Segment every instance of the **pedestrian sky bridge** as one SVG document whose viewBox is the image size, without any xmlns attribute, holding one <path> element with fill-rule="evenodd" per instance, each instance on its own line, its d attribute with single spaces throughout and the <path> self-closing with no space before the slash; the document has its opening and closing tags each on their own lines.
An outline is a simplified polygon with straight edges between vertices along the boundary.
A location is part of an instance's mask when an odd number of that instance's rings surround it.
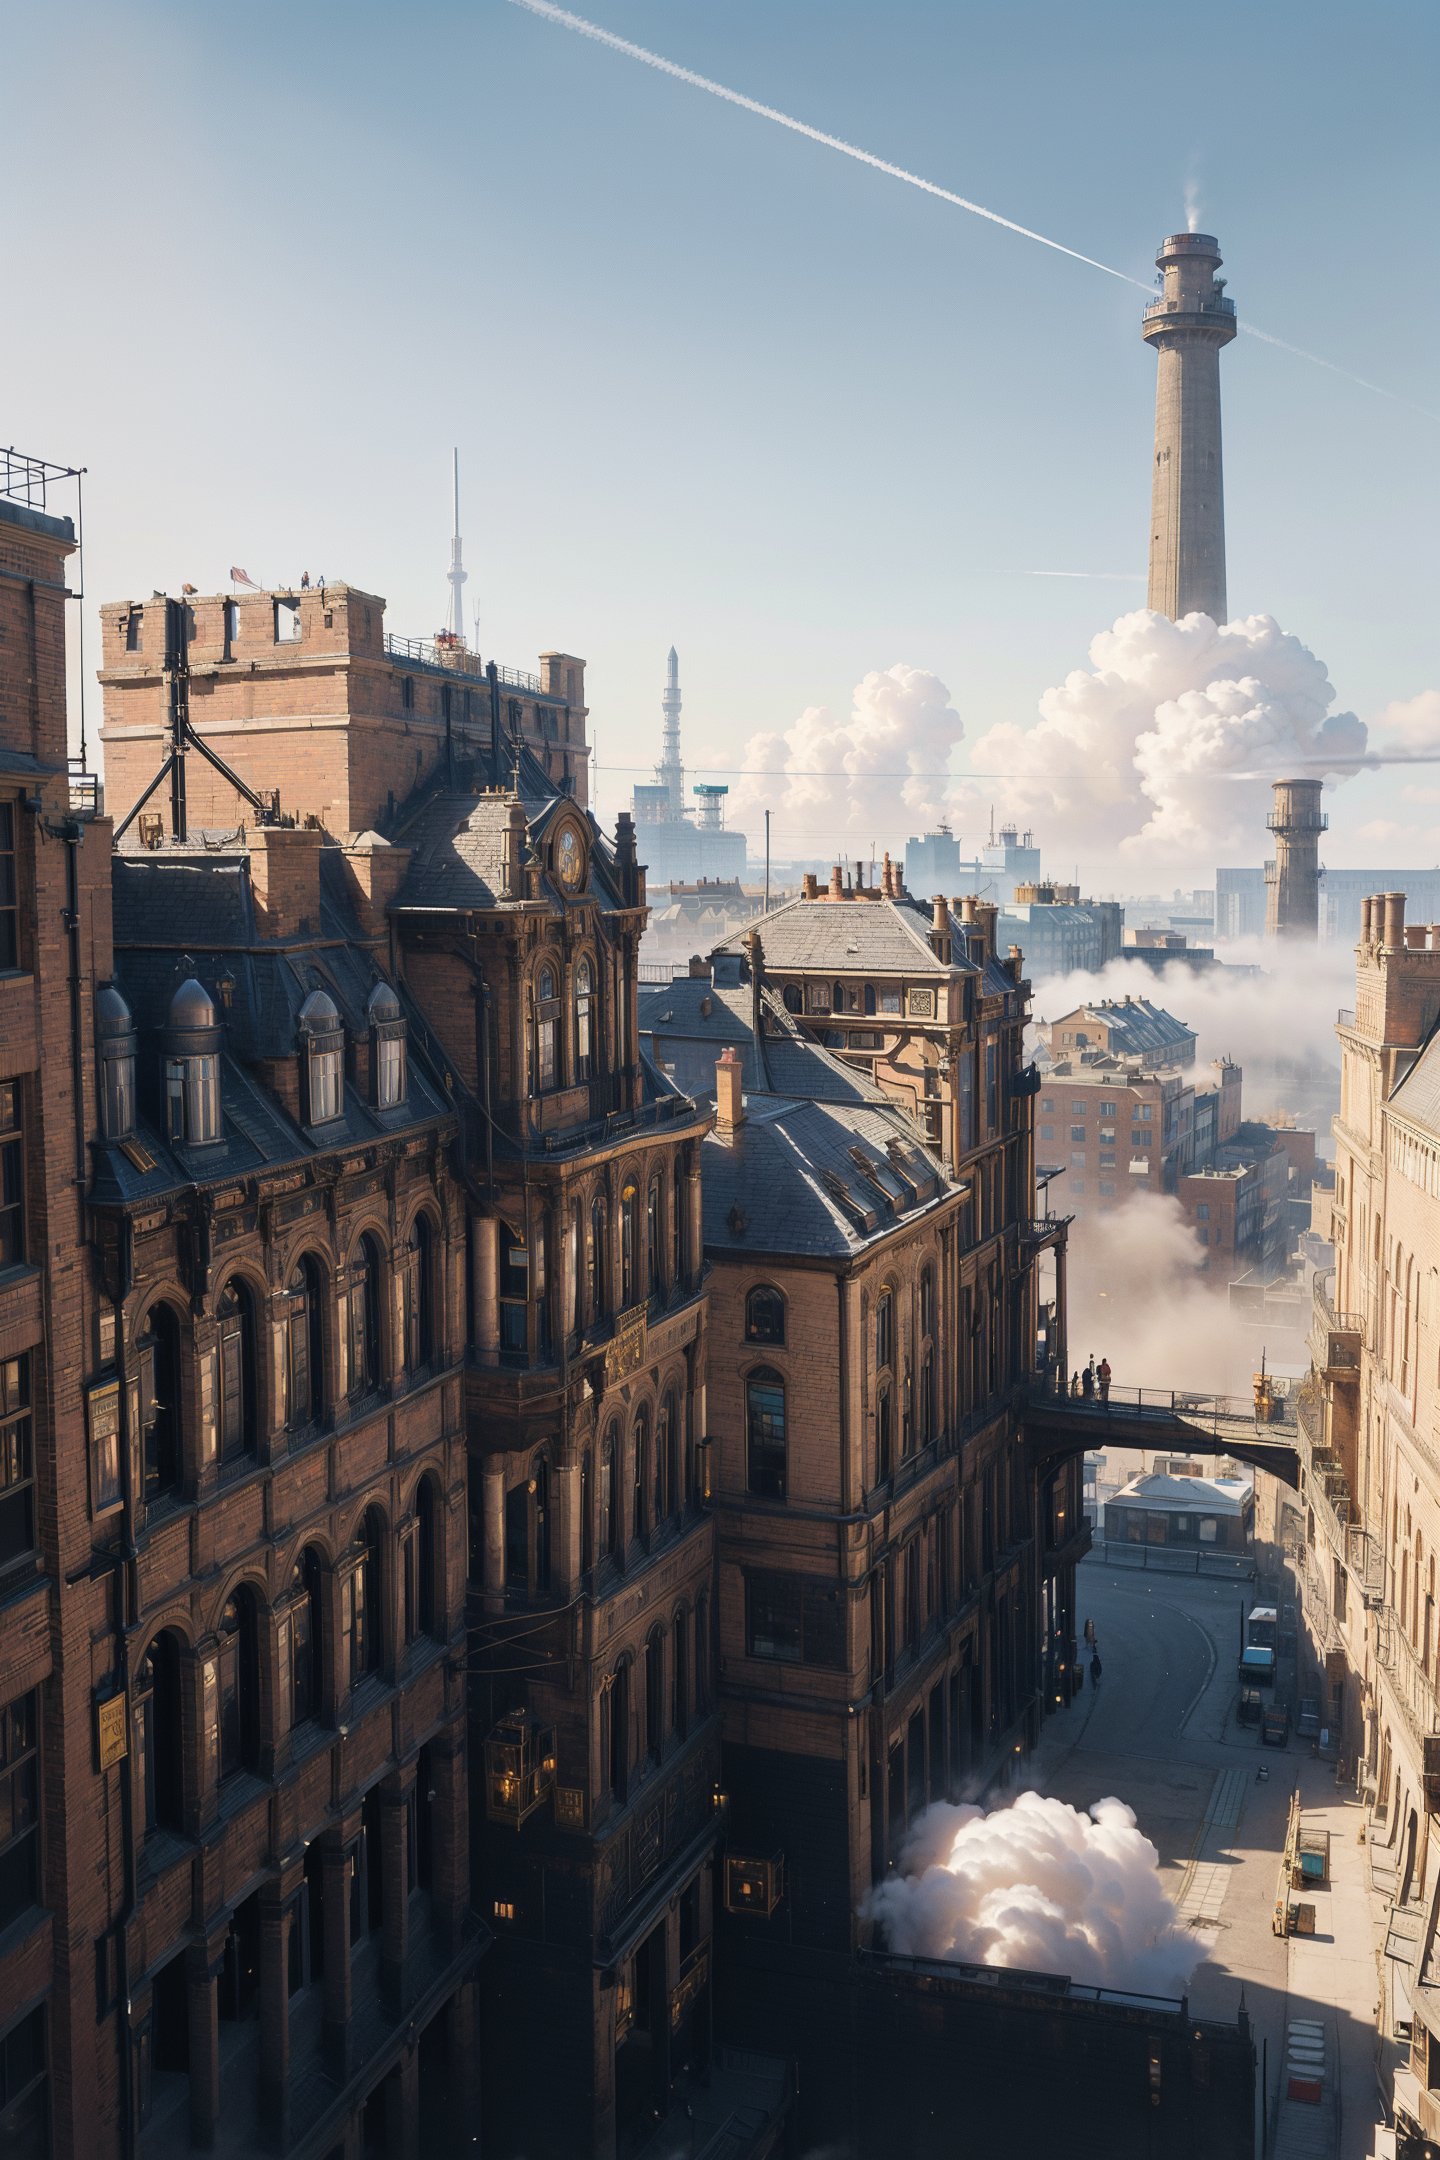
<svg viewBox="0 0 1440 2160">
<path fill-rule="evenodd" d="M 1254 1399 L 1157 1388 L 1110 1388 L 1107 1399 L 1071 1395 L 1059 1375 L 1049 1387 L 1039 1379 L 1021 1404 L 1021 1424 L 1036 1461 L 1046 1463 L 1108 1448 L 1140 1448 L 1193 1456 L 1230 1457 L 1269 1472 L 1292 1487 L 1299 1487 L 1299 1464 L 1295 1401 L 1279 1385 L 1269 1401 L 1271 1416 L 1262 1422 Z"/>
</svg>

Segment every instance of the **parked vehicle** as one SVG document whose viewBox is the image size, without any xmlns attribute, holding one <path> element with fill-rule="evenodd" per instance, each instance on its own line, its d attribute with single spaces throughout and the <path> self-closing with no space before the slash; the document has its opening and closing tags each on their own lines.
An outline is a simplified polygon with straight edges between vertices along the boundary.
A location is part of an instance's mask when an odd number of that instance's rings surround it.
<svg viewBox="0 0 1440 2160">
<path fill-rule="evenodd" d="M 1304 1738 L 1316 1738 L 1321 1730 L 1320 1707 L 1318 1698 L 1301 1698 L 1296 1726 L 1297 1736 Z"/>
<path fill-rule="evenodd" d="M 1245 1684 L 1241 1689 L 1237 1714 L 1239 1724 L 1251 1726 L 1260 1724 L 1263 1713 L 1263 1700 L 1257 1687 Z"/>
<path fill-rule="evenodd" d="M 1264 1711 L 1261 1729 L 1261 1744 L 1267 1746 L 1284 1747 L 1288 1745 L 1289 1713 L 1285 1706 L 1272 1706 Z"/>
</svg>

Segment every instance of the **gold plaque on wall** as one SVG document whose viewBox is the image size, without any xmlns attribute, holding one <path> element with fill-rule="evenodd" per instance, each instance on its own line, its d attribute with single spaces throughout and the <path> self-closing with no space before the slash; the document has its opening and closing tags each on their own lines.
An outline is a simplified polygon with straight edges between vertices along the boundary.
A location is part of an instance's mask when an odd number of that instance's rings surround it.
<svg viewBox="0 0 1440 2160">
<path fill-rule="evenodd" d="M 103 1773 L 128 1754 L 128 1739 L 127 1697 L 117 1693 L 96 1701 L 97 1739 L 99 1767 Z"/>
</svg>

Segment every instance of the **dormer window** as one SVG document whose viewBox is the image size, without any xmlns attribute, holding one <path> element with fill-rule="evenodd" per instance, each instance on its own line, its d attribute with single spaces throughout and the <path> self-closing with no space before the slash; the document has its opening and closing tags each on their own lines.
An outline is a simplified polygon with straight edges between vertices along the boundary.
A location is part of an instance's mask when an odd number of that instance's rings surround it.
<svg viewBox="0 0 1440 2160">
<path fill-rule="evenodd" d="M 368 1003 L 367 1016 L 371 1040 L 371 1065 L 375 1105 L 383 1109 L 397 1108 L 405 1102 L 408 1090 L 407 1032 L 397 993 L 388 982 L 381 980 L 375 986 Z"/>
<path fill-rule="evenodd" d="M 100 1118 L 103 1137 L 109 1142 L 129 1138 L 134 1132 L 136 1076 L 136 1035 L 129 1007 L 114 983 L 104 985 L 96 996 L 95 1025 L 100 1061 Z"/>
<path fill-rule="evenodd" d="M 339 1118 L 343 1110 L 343 1070 L 344 1034 L 337 1006 L 326 991 L 316 988 L 301 1007 L 299 1021 L 305 1077 L 305 1122 L 315 1127 Z"/>
<path fill-rule="evenodd" d="M 164 1094 L 167 1137 L 174 1143 L 191 1146 L 215 1142 L 222 1137 L 220 1101 L 220 1033 L 214 1001 L 207 990 L 192 976 L 181 983 L 172 1000 L 164 1036 Z"/>
</svg>

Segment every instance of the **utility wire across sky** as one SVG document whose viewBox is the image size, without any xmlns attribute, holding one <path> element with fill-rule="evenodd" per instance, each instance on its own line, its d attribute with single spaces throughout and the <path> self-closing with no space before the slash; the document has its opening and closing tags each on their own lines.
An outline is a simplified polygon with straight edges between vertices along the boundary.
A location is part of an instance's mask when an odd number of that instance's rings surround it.
<svg viewBox="0 0 1440 2160">
<path fill-rule="evenodd" d="M 777 125 L 999 227 L 1150 295 L 1152 284 L 1014 220 L 870 152 L 678 64 L 548 0 L 509 0 L 509 4 L 608 48 L 676 80 Z M 1338 376 L 1440 424 L 1440 415 L 1319 355 L 1262 330 L 1241 318 L 1238 327 L 1242 333 Z"/>
</svg>

